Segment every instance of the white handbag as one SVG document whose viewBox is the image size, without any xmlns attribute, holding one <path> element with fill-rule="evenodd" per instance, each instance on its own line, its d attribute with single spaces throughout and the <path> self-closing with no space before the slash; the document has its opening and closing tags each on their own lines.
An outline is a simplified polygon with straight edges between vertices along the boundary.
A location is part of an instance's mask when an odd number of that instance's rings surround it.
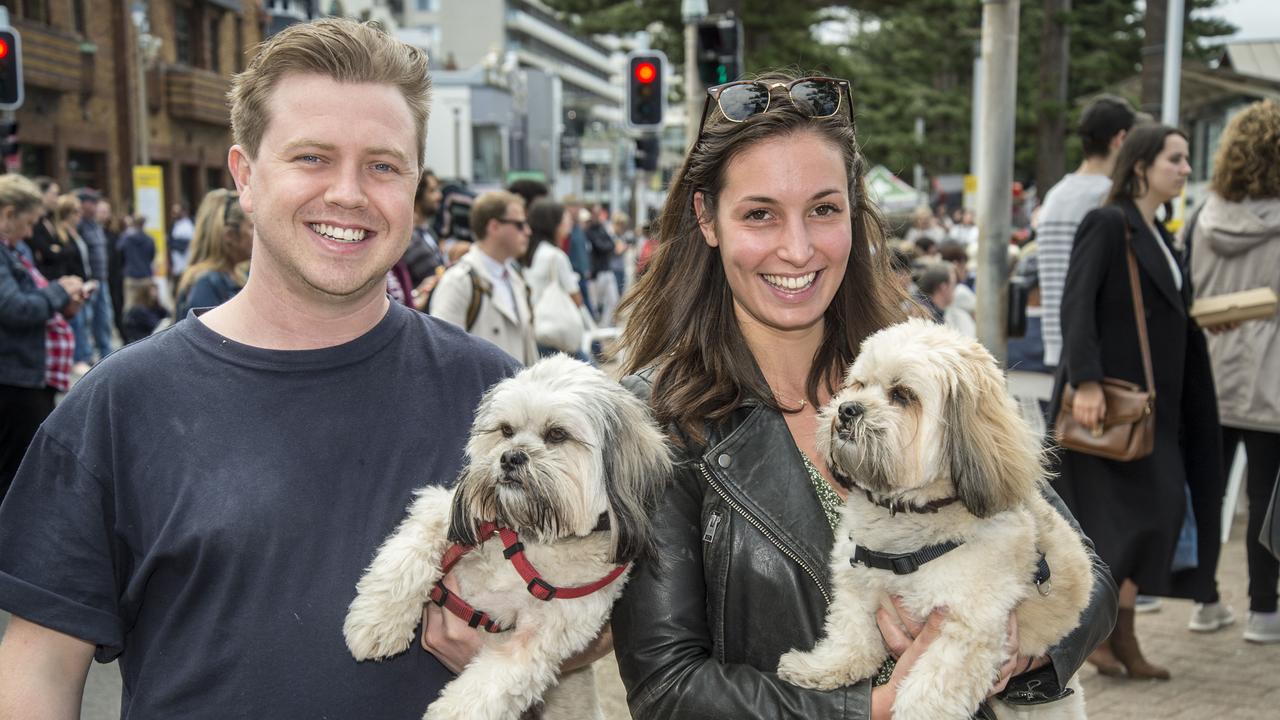
<svg viewBox="0 0 1280 720">
<path fill-rule="evenodd" d="M 539 344 L 568 353 L 574 353 L 580 349 L 585 331 L 579 309 L 572 299 L 559 284 L 553 282 L 546 287 L 533 310 L 535 338 Z"/>
</svg>

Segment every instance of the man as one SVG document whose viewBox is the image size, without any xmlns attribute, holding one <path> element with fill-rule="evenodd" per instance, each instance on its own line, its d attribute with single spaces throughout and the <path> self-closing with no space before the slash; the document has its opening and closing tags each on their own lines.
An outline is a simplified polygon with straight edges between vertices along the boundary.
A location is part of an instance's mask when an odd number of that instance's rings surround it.
<svg viewBox="0 0 1280 720">
<path fill-rule="evenodd" d="M 417 719 L 462 663 L 432 620 L 423 636 L 433 653 L 414 647 L 387 662 L 356 664 L 343 645 L 342 625 L 358 579 L 378 546 L 402 518 L 416 485 L 451 482 L 463 465 L 466 435 L 482 393 L 517 366 L 493 347 L 386 298 L 384 275 L 405 250 L 424 147 L 429 85 L 426 56 L 367 24 L 329 18 L 284 29 L 263 45 L 230 90 L 234 144 L 227 158 L 244 210 L 254 215 L 253 272 L 235 299 L 119 351 L 79 382 L 39 431 L 0 513 L 0 606 L 14 614 L 0 648 L 0 717 L 75 718 L 89 661 L 118 658 L 123 681 L 122 715 L 132 718 Z"/>
<path fill-rule="evenodd" d="M 99 222 L 97 216 L 100 194 L 91 188 L 81 188 L 76 194 L 81 203 L 81 217 L 77 230 L 86 245 L 88 253 L 88 269 L 90 277 L 98 281 L 99 287 L 89 298 L 81 315 L 88 314 L 81 323 L 72 323 L 76 334 L 75 362 L 91 362 L 94 349 L 89 345 L 90 338 L 96 347 L 98 360 L 104 359 L 114 350 L 113 331 L 114 322 L 109 281 L 109 245 L 104 228 Z"/>
<path fill-rule="evenodd" d="M 504 191 L 495 191 L 478 196 L 471 209 L 470 224 L 473 234 L 473 246 L 442 277 L 431 298 L 430 313 L 494 344 L 525 365 L 536 362 L 538 355 L 534 337 L 531 306 L 528 290 L 515 261 L 527 251 L 530 234 L 523 201 L 518 195 Z"/>
<path fill-rule="evenodd" d="M 1067 175 L 1049 190 L 1041 207 L 1037 229 L 1038 263 L 1043 324 L 1044 362 L 1051 370 L 1058 365 L 1062 348 L 1060 314 L 1063 290 L 1076 230 L 1086 213 L 1102 204 L 1111 187 L 1110 177 L 1118 151 L 1135 120 L 1135 113 L 1126 101 L 1118 97 L 1102 96 L 1092 102 L 1083 112 L 1078 129 L 1085 157 L 1076 172 Z"/>
<path fill-rule="evenodd" d="M 917 281 L 917 300 L 929 311 L 931 319 L 940 324 L 945 323 L 945 312 L 953 303 L 955 296 L 954 268 L 949 262 L 928 262 Z"/>
<path fill-rule="evenodd" d="M 129 218 L 129 227 L 120 237 L 117 243 L 117 248 L 121 256 L 125 298 L 122 313 L 126 313 L 131 309 L 132 301 L 140 291 L 141 287 L 154 284 L 152 267 L 155 256 L 155 243 L 145 231 L 145 216 L 137 215 Z"/>
<path fill-rule="evenodd" d="M 608 211 L 597 205 L 592 212 L 585 231 L 590 246 L 589 264 L 591 281 L 590 285 L 591 305 L 594 309 L 597 322 L 603 327 L 612 327 L 612 315 L 619 298 L 619 289 L 611 267 L 616 250 L 617 240 L 610 227 Z"/>
<path fill-rule="evenodd" d="M 189 247 L 194 234 L 194 223 L 190 216 L 189 205 L 185 202 L 179 202 L 172 205 L 170 212 L 173 219 L 168 239 L 169 273 L 174 280 L 176 286 L 177 279 L 181 277 L 187 266 L 188 262 Z"/>
</svg>

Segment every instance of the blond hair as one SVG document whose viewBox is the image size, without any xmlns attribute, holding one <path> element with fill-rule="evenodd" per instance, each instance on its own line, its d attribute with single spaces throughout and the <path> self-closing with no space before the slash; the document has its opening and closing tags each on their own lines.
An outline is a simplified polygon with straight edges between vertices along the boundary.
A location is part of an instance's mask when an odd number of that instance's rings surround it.
<svg viewBox="0 0 1280 720">
<path fill-rule="evenodd" d="M 81 214 L 81 201 L 72 193 L 66 193 L 57 197 L 52 214 L 55 231 L 60 241 L 65 244 L 80 237 L 76 225 Z M 70 221 L 70 225 L 65 224 Z"/>
<path fill-rule="evenodd" d="M 0 176 L 0 208 L 9 207 L 13 208 L 15 215 L 19 215 L 41 207 L 42 203 L 41 193 L 37 185 L 25 177 L 17 174 L 5 174 Z"/>
<path fill-rule="evenodd" d="M 199 277 L 211 271 L 221 271 L 230 274 L 235 273 L 237 260 L 231 249 L 237 240 L 227 231 L 238 231 L 243 223 L 248 222 L 248 218 L 239 204 L 237 192 L 221 189 L 216 189 L 208 193 L 200 204 L 194 224 L 194 229 L 189 250 L 189 264 L 180 279 L 177 290 L 179 296 L 186 292 Z M 237 277 L 242 285 L 244 279 Z"/>
<path fill-rule="evenodd" d="M 479 240 L 484 240 L 487 232 L 487 225 L 490 220 L 504 218 L 508 208 L 512 205 L 524 206 L 523 198 L 513 193 L 499 190 L 485 193 L 476 198 L 470 211 L 469 220 L 470 228 L 475 238 Z"/>
<path fill-rule="evenodd" d="M 1215 157 L 1210 189 L 1229 202 L 1240 202 L 1246 199 L 1280 198 L 1280 106 L 1269 100 L 1252 104 L 1233 117 L 1224 131 Z"/>
<path fill-rule="evenodd" d="M 362 23 L 340 18 L 326 18 L 311 23 L 291 25 L 262 44 L 247 68 L 233 78 L 228 97 L 231 107 L 231 122 L 234 142 L 242 147 L 250 158 L 255 158 L 270 118 L 268 106 L 271 95 L 281 79 L 290 74 L 318 74 L 342 83 L 365 83 L 393 85 L 401 92 L 413 117 L 417 132 L 418 164 L 423 161 L 430 94 L 430 82 L 426 53 L 397 40 L 372 23 Z M 316 101 L 341 102 L 341 98 L 329 98 Z"/>
</svg>

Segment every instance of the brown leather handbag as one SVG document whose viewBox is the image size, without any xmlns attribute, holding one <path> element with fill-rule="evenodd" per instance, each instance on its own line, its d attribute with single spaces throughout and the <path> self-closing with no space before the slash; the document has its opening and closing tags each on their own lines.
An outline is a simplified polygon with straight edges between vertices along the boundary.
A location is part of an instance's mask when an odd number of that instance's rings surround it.
<svg viewBox="0 0 1280 720">
<path fill-rule="evenodd" d="M 1155 394 L 1147 328 L 1136 259 L 1132 246 L 1129 229 L 1126 223 L 1126 246 L 1129 280 L 1146 385 L 1146 389 L 1127 381 L 1115 378 L 1103 378 L 1101 383 L 1106 405 L 1105 419 L 1100 426 L 1089 428 L 1077 422 L 1071 412 L 1075 389 L 1070 383 L 1065 383 L 1055 427 L 1056 440 L 1061 447 L 1074 451 L 1118 461 L 1131 461 L 1145 457 L 1153 453 L 1155 428 L 1154 424 Z"/>
</svg>

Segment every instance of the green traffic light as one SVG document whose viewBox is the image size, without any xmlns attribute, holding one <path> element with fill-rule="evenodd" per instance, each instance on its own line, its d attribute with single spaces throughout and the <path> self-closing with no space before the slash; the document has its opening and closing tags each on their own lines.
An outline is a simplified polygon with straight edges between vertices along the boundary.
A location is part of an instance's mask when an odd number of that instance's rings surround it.
<svg viewBox="0 0 1280 720">
<path fill-rule="evenodd" d="M 716 72 L 718 80 L 718 84 L 723 84 L 729 82 L 728 71 L 727 65 L 722 64 L 716 65 Z"/>
</svg>

